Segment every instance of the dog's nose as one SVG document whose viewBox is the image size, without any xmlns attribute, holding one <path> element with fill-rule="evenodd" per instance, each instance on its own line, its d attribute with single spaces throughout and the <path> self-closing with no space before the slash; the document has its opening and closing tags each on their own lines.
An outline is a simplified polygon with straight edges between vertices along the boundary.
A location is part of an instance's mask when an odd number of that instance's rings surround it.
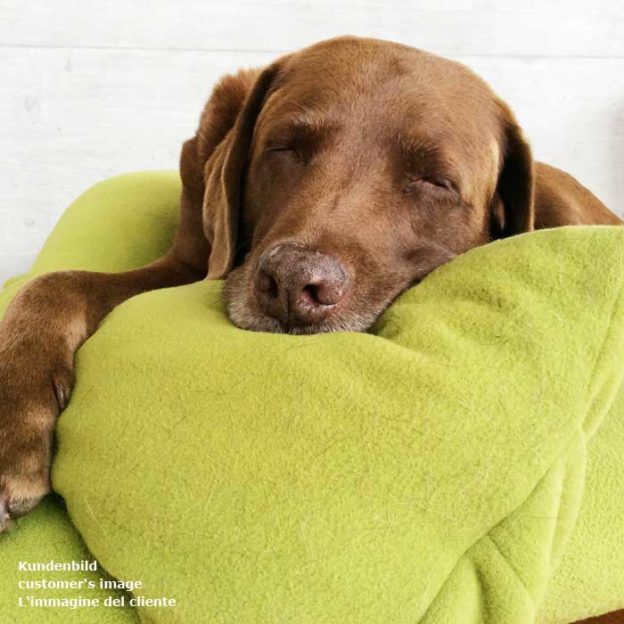
<svg viewBox="0 0 624 624">
<path fill-rule="evenodd" d="M 321 321 L 344 297 L 347 292 L 350 280 L 348 272 L 337 258 L 307 247 L 289 243 L 275 245 L 264 252 L 259 261 L 255 279 L 255 288 L 258 301 L 266 313 L 280 321 L 289 328 Z"/>
</svg>

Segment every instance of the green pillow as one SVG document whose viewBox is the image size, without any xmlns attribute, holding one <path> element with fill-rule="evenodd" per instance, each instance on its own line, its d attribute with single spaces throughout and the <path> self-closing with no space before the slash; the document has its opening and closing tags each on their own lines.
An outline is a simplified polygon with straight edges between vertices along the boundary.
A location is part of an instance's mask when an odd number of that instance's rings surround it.
<svg viewBox="0 0 624 624">
<path fill-rule="evenodd" d="M 139 620 L 137 610 L 112 606 L 113 600 L 128 603 L 132 597 L 124 592 L 100 588 L 100 581 L 109 583 L 114 580 L 95 562 L 56 497 L 48 497 L 30 514 L 16 522 L 19 526 L 9 533 L 0 535 L 0 623 L 8 624 L 136 624 Z M 83 564 L 81 568 L 73 570 L 35 571 L 28 569 L 31 564 L 49 564 L 50 562 Z M 98 606 L 85 607 L 83 598 L 99 601 Z M 44 580 L 47 585 L 44 589 L 33 588 L 33 583 L 41 584 Z M 104 607 L 107 600 L 111 600 L 111 608 Z M 41 607 L 41 600 L 49 601 Z M 50 588 L 53 583 L 62 585 Z M 84 570 L 95 566 L 96 570 Z"/>
<path fill-rule="evenodd" d="M 313 336 L 289 336 L 244 332 L 230 325 L 220 300 L 221 283 L 209 281 L 140 295 L 116 309 L 77 354 L 77 384 L 71 402 L 58 423 L 59 450 L 53 472 L 54 487 L 65 499 L 70 516 L 95 558 L 116 578 L 143 583 L 133 594 L 141 600 L 174 599 L 175 606 L 144 604 L 137 609 L 143 622 L 256 624 L 441 623 L 560 623 L 624 606 L 622 590 L 624 509 L 622 354 L 624 347 L 624 306 L 620 294 L 624 271 L 624 230 L 612 226 L 544 231 L 503 241 L 467 253 L 437 271 L 397 300 L 369 334 L 342 333 Z M 121 270 L 141 265 L 163 253 L 174 228 L 179 184 L 173 173 L 127 175 L 99 184 L 74 203 L 50 237 L 31 274 L 67 267 Z M 25 518 L 15 532 L 35 530 L 35 519 Z M 6 302 L 23 280 L 11 283 L 3 297 Z M 105 617 L 133 612 L 101 610 Z"/>
</svg>

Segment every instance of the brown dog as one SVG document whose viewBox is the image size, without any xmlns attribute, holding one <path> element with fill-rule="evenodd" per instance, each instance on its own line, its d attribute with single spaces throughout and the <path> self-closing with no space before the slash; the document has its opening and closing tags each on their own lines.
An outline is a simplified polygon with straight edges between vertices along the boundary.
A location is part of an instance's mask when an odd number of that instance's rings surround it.
<svg viewBox="0 0 624 624">
<path fill-rule="evenodd" d="M 204 278 L 226 278 L 225 298 L 232 321 L 241 328 L 279 332 L 310 333 L 340 330 L 366 330 L 398 294 L 456 255 L 492 240 L 540 228 L 570 224 L 621 224 L 620 220 L 568 174 L 535 162 L 510 109 L 477 76 L 461 65 L 402 45 L 367 39 L 339 38 L 281 58 L 262 71 L 245 71 L 224 78 L 216 87 L 202 115 L 197 135 L 183 145 L 180 168 L 183 184 L 180 223 L 168 255 L 145 268 L 117 275 L 71 271 L 40 276 L 22 289 L 11 304 L 0 327 L 0 531 L 12 518 L 30 510 L 50 489 L 49 473 L 55 419 L 67 403 L 72 388 L 74 353 L 110 310 L 126 299 L 147 290 L 187 283 Z"/>
</svg>

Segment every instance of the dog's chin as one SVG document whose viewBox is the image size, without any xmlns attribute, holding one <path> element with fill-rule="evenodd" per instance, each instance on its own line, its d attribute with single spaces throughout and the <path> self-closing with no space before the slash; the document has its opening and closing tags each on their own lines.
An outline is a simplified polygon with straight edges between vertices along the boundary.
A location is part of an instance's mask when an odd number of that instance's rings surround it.
<svg viewBox="0 0 624 624">
<path fill-rule="evenodd" d="M 337 314 L 330 316 L 321 322 L 306 324 L 295 323 L 287 325 L 248 306 L 235 300 L 231 300 L 225 303 L 230 319 L 234 325 L 242 329 L 252 331 L 296 335 L 312 335 L 336 332 L 365 332 L 373 325 L 379 315 L 368 314 L 364 317 L 357 315 L 351 315 L 341 316 Z"/>
</svg>

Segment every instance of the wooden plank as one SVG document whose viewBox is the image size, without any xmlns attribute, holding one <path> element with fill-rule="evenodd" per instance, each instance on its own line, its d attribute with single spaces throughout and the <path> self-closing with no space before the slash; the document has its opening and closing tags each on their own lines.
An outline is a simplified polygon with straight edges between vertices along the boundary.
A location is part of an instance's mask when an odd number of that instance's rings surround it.
<svg viewBox="0 0 624 624">
<path fill-rule="evenodd" d="M 0 205 L 0 248 L 4 256 L 31 256 L 38 249 L 64 209 L 80 192 L 98 180 L 121 172 L 145 169 L 177 169 L 179 150 L 183 140 L 193 135 L 200 112 L 213 84 L 226 69 L 270 61 L 271 55 L 183 53 L 115 51 L 15 50 L 0 50 L 0 61 L 5 71 L 0 86 L 0 179 L 4 198 Z M 0 264 L 0 280 L 11 274 Z"/>
<path fill-rule="evenodd" d="M 215 80 L 222 74 L 242 66 L 260 65 L 272 60 L 272 53 L 105 50 L 4 49 L 0 49 L 0 62 L 4 72 L 0 87 L 0 180 L 4 195 L 0 207 L 0 279 L 8 276 L 13 268 L 5 259 L 14 258 L 24 266 L 39 247 L 67 204 L 93 182 L 119 172 L 157 168 L 176 169 L 180 143 L 192 134 L 202 106 Z M 539 158 L 570 171 L 612 207 L 623 213 L 624 172 L 624 59 L 534 59 L 467 57 L 461 58 L 492 83 L 501 96 L 512 104 Z"/>
<path fill-rule="evenodd" d="M 516 0 L 355 0 L 348 2 L 329 0 L 270 0 L 260 3 L 255 0 L 187 0 L 183 3 L 172 0 L 135 0 L 131 2 L 112 0 L 96 3 L 65 0 L 0 0 L 0 45 L 21 46 L 222 50 L 291 51 L 318 40 L 347 33 L 391 39 L 447 55 L 615 56 L 624 57 L 624 5 L 620 2 L 596 0 L 590 3 L 579 0 L 527 0 L 521 3 Z"/>
</svg>

